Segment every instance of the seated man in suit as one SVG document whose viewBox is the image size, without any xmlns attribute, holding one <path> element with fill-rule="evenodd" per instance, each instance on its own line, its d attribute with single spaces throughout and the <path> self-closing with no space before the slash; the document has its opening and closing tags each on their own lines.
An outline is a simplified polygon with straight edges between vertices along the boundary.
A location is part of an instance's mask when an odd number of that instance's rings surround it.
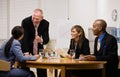
<svg viewBox="0 0 120 77">
<path fill-rule="evenodd" d="M 92 60 L 103 61 L 107 61 L 106 68 L 106 77 L 117 77 L 118 62 L 119 64 L 117 49 L 118 51 L 117 41 L 115 37 L 111 35 L 106 32 L 107 22 L 106 24 L 105 20 L 102 19 L 98 19 L 93 23 L 93 27 L 92 31 L 93 29 L 93 34 L 97 36 L 95 39 L 94 48 L 94 53 L 93 55 L 81 56 L 80 59 L 83 60 Z M 98 40 L 100 40 L 100 46 L 98 49 Z"/>
</svg>

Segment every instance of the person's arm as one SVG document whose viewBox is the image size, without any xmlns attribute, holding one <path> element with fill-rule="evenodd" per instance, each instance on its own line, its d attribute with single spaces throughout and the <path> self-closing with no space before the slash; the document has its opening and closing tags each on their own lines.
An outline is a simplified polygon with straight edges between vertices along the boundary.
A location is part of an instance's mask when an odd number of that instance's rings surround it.
<svg viewBox="0 0 120 77">
<path fill-rule="evenodd" d="M 80 55 L 79 60 L 84 61 L 92 61 L 96 60 L 96 57 L 93 55 Z"/>
<path fill-rule="evenodd" d="M 89 55 L 90 53 L 89 40 L 85 39 L 83 43 L 82 50 L 82 54 L 85 55 Z"/>
<path fill-rule="evenodd" d="M 43 44 L 47 44 L 49 40 L 49 22 L 45 22 L 44 25 L 45 26 L 44 30 L 42 34 Z"/>
<path fill-rule="evenodd" d="M 36 55 L 32 56 L 24 56 L 23 52 L 22 54 L 21 46 L 19 42 L 14 42 L 14 44 L 12 46 L 12 50 L 16 57 L 18 61 L 23 62 L 27 60 L 36 60 L 36 59 L 40 57 L 38 56 L 34 56 Z"/>
</svg>

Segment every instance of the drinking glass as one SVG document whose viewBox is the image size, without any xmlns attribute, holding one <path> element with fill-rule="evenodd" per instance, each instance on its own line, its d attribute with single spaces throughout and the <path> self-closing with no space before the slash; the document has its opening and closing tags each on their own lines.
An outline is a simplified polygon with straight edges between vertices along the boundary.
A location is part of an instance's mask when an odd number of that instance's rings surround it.
<svg viewBox="0 0 120 77">
<path fill-rule="evenodd" d="M 43 52 L 43 49 L 39 49 L 40 60 L 41 59 L 45 56 L 44 50 Z"/>
<path fill-rule="evenodd" d="M 70 54 L 73 60 L 74 57 L 75 59 L 75 49 L 70 49 Z"/>
</svg>

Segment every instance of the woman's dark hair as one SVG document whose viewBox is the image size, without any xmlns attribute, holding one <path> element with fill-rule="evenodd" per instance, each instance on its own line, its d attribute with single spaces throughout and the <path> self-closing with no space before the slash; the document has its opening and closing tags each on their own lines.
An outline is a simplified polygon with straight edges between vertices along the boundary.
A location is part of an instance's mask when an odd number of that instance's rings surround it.
<svg viewBox="0 0 120 77">
<path fill-rule="evenodd" d="M 12 36 L 8 41 L 5 46 L 5 48 L 4 53 L 6 57 L 9 57 L 9 54 L 10 48 L 14 39 L 18 39 L 24 34 L 24 30 L 23 27 L 19 26 L 15 26 L 12 30 L 11 32 Z"/>
<path fill-rule="evenodd" d="M 79 39 L 77 43 L 78 48 L 81 48 L 83 41 L 85 37 L 85 34 L 83 28 L 79 25 L 75 25 L 71 28 L 71 32 L 73 29 L 77 29 L 75 30 L 79 33 L 81 33 L 79 37 Z M 75 42 L 75 40 L 73 38 L 71 41 L 71 45 L 73 46 L 71 46 L 74 50 L 75 46 L 74 48 L 75 44 L 74 46 Z"/>
</svg>

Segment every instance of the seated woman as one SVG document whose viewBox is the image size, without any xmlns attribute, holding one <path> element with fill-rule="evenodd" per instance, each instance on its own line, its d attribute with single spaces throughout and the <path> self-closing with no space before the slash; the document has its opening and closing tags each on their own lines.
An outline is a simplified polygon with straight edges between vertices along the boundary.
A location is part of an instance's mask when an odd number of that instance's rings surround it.
<svg viewBox="0 0 120 77">
<path fill-rule="evenodd" d="M 12 37 L 5 43 L 1 46 L 0 51 L 0 59 L 7 61 L 9 61 L 11 64 L 11 68 L 10 72 L 8 72 L 6 77 L 35 77 L 34 73 L 31 71 L 19 68 L 14 68 L 15 59 L 16 60 L 20 62 L 24 62 L 28 60 L 35 60 L 39 58 L 41 56 L 37 55 L 32 56 L 28 55 L 26 56 L 22 53 L 21 46 L 21 45 L 19 41 L 23 38 L 24 34 L 24 29 L 20 26 L 15 26 L 12 30 L 11 35 L 12 33 Z"/>
<path fill-rule="evenodd" d="M 72 27 L 71 32 L 71 39 L 68 53 L 69 55 L 67 56 L 72 57 L 71 55 L 71 51 L 70 53 L 71 49 L 75 51 L 75 56 L 74 57 L 75 59 L 79 59 L 79 57 L 83 55 L 87 55 L 90 54 L 89 42 L 87 38 L 86 39 L 85 34 L 83 29 L 80 25 L 76 25 Z"/>
<path fill-rule="evenodd" d="M 67 57 L 71 58 L 78 59 L 81 57 L 79 56 L 86 55 L 90 54 L 89 41 L 85 36 L 85 34 L 83 29 L 80 25 L 76 25 L 72 27 L 71 30 L 71 39 L 69 48 L 68 52 L 68 56 Z M 66 70 L 66 74 L 67 76 L 65 77 L 69 77 L 73 76 L 77 77 L 82 76 L 82 74 L 83 70 L 73 70 L 75 71 L 68 70 L 67 72 Z M 73 57 L 71 54 L 71 50 L 74 50 L 74 54 L 75 53 Z"/>
<path fill-rule="evenodd" d="M 55 51 L 57 52 L 63 57 L 71 58 L 78 59 L 81 57 L 79 56 L 88 55 L 90 54 L 89 41 L 85 36 L 85 34 L 83 29 L 80 25 L 76 25 L 72 27 L 71 30 L 71 35 L 70 46 L 69 47 L 68 54 L 65 54 L 62 52 L 63 51 L 59 49 Z M 76 77 L 76 76 L 79 77 L 79 73 L 82 74 L 79 72 L 83 72 L 83 70 L 77 70 L 71 71 L 73 70 L 67 70 L 66 73 L 66 77 L 72 77 L 74 75 Z M 74 55 L 71 54 L 71 51 L 74 52 Z M 80 76 L 82 76 L 81 74 Z"/>
</svg>

